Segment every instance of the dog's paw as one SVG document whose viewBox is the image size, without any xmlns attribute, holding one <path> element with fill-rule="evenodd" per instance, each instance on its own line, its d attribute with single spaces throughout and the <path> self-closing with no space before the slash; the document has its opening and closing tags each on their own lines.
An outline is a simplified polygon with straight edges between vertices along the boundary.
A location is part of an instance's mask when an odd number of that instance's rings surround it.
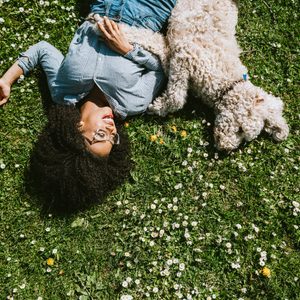
<svg viewBox="0 0 300 300">
<path fill-rule="evenodd" d="M 170 112 L 168 109 L 167 101 L 166 101 L 165 97 L 158 97 L 148 106 L 147 113 L 152 114 L 153 114 L 164 117 Z"/>
</svg>

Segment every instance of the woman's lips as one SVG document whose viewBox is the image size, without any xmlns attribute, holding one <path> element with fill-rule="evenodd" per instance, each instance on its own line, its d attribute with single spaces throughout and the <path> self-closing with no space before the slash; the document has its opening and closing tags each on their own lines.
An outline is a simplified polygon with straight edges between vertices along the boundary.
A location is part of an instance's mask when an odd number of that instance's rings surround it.
<svg viewBox="0 0 300 300">
<path fill-rule="evenodd" d="M 113 115 L 107 115 L 103 116 L 102 120 L 107 124 L 113 126 L 114 126 L 114 124 Z"/>
<path fill-rule="evenodd" d="M 114 126 L 114 121 L 111 119 L 104 119 L 103 121 L 107 124 L 113 126 Z"/>
<path fill-rule="evenodd" d="M 102 119 L 114 119 L 114 116 L 111 114 L 107 114 L 103 116 Z"/>
</svg>

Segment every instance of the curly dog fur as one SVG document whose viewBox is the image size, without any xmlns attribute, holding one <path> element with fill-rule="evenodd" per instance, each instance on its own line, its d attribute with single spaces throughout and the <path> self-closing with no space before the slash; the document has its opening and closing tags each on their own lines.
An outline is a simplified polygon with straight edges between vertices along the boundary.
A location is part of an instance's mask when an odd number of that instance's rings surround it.
<svg viewBox="0 0 300 300">
<path fill-rule="evenodd" d="M 164 94 L 153 102 L 149 107 L 150 112 L 163 116 L 168 113 L 176 111 L 182 108 L 186 101 L 188 89 L 191 89 L 192 93 L 214 109 L 216 115 L 214 132 L 215 142 L 218 149 L 229 151 L 238 147 L 244 139 L 248 141 L 253 140 L 264 130 L 272 135 L 276 141 L 281 141 L 287 138 L 289 130 L 286 121 L 282 116 L 283 104 L 281 99 L 265 92 L 264 90 L 254 85 L 248 80 L 242 80 L 243 74 L 247 74 L 247 69 L 242 63 L 239 57 L 241 51 L 238 45 L 235 35 L 235 29 L 238 18 L 238 11 L 236 2 L 231 0 L 178 0 L 170 18 L 167 35 L 167 39 L 170 52 L 170 65 L 168 86 Z"/>
</svg>

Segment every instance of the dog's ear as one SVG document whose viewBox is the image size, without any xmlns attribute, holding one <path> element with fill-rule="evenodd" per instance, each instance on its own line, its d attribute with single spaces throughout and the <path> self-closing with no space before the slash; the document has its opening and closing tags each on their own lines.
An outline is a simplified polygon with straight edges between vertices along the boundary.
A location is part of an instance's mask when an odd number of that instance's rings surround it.
<svg viewBox="0 0 300 300">
<path fill-rule="evenodd" d="M 264 125 L 264 129 L 267 133 L 271 134 L 274 139 L 275 140 L 279 142 L 285 140 L 287 137 L 289 133 L 289 128 L 286 121 L 282 115 L 283 111 L 283 107 L 284 105 L 282 101 L 279 97 L 275 97 L 271 96 L 273 97 L 271 100 L 272 105 L 270 105 L 267 109 L 265 113 Z"/>
<path fill-rule="evenodd" d="M 283 109 L 283 102 L 280 98 L 268 93 L 260 91 L 257 94 L 253 102 L 254 103 L 253 110 L 251 117 L 249 115 L 249 121 L 243 122 L 245 129 L 247 124 L 248 123 L 251 125 L 247 127 L 249 132 L 245 132 L 245 138 L 250 141 L 254 136 L 259 134 L 258 130 L 262 127 L 267 133 L 271 134 L 273 138 L 277 141 L 281 141 L 287 138 L 289 130 L 288 126 L 285 120 L 282 115 Z"/>
</svg>

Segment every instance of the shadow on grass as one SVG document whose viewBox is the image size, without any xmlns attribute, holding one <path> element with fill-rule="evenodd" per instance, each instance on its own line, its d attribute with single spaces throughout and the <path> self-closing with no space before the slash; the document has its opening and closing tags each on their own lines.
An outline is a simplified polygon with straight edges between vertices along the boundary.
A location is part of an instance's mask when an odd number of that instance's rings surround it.
<svg viewBox="0 0 300 300">
<path fill-rule="evenodd" d="M 227 157 L 232 153 L 243 151 L 247 148 L 250 143 L 258 143 L 263 140 L 275 145 L 279 143 L 272 138 L 272 136 L 263 130 L 254 140 L 250 141 L 243 140 L 241 144 L 235 149 L 229 152 L 217 150 L 214 140 L 214 131 L 215 115 L 214 110 L 203 103 L 202 99 L 197 98 L 190 94 L 189 93 L 187 102 L 183 108 L 175 113 L 169 116 L 163 117 L 152 115 L 146 115 L 143 117 L 146 123 L 153 124 L 154 122 L 159 125 L 164 125 L 168 122 L 170 118 L 173 118 L 185 121 L 192 121 L 201 123 L 204 119 L 213 126 L 205 126 L 203 134 L 203 139 L 209 142 L 209 146 L 206 148 L 209 155 L 213 156 L 217 151 L 221 160 Z M 295 126 L 290 126 L 290 130 L 295 130 Z"/>
<path fill-rule="evenodd" d="M 82 1 L 77 1 L 75 5 L 75 9 L 79 12 L 81 18 L 84 19 L 89 14 L 90 10 L 90 5 L 95 1 L 93 0 L 80 0 Z"/>
<path fill-rule="evenodd" d="M 164 125 L 168 122 L 170 118 L 178 119 L 184 121 L 192 121 L 201 123 L 204 120 L 213 126 L 206 126 L 204 130 L 203 137 L 205 140 L 209 142 L 209 146 L 206 148 L 209 156 L 213 156 L 217 151 L 221 160 L 231 154 L 225 151 L 221 151 L 217 150 L 215 145 L 214 138 L 214 128 L 215 114 L 213 109 L 204 104 L 201 99 L 197 98 L 190 94 L 189 93 L 187 102 L 182 109 L 172 114 L 165 117 L 161 117 L 153 115 L 147 115 L 143 116 L 145 123 L 153 124 L 154 122 L 159 125 Z M 233 151 L 233 152 L 244 148 L 247 143 L 243 143 L 238 149 Z"/>
</svg>

